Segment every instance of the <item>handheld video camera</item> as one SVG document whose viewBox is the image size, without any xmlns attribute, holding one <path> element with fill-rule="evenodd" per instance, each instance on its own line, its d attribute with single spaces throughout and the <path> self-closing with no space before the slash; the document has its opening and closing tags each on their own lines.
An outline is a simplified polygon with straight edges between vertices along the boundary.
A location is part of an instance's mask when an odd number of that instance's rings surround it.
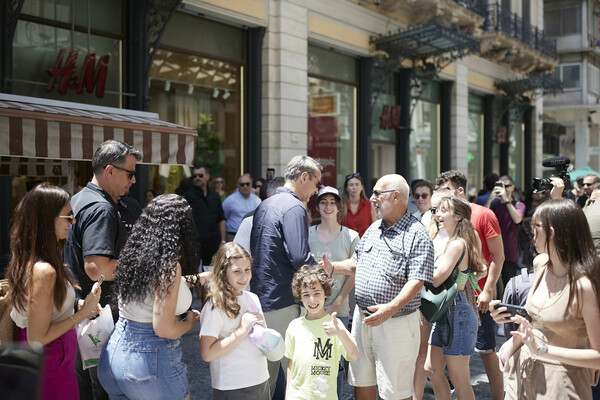
<svg viewBox="0 0 600 400">
<path fill-rule="evenodd" d="M 570 162 L 570 158 L 563 156 L 557 156 L 546 159 L 541 162 L 544 167 L 551 167 L 555 168 L 555 172 L 553 176 L 561 178 L 564 182 L 565 190 L 570 189 L 570 177 L 567 172 L 569 168 Z M 535 191 L 538 192 L 544 191 L 553 187 L 551 180 L 548 178 L 539 178 L 534 178 L 532 186 Z"/>
</svg>

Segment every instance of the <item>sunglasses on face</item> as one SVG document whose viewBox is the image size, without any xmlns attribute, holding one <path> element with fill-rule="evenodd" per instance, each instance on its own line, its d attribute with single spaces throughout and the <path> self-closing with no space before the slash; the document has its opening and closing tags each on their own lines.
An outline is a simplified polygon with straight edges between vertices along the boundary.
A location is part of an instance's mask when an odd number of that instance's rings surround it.
<svg viewBox="0 0 600 400">
<path fill-rule="evenodd" d="M 360 173 L 358 172 L 355 173 L 347 175 L 345 179 L 348 180 L 353 179 L 351 178 L 356 178 L 360 177 Z"/>
<path fill-rule="evenodd" d="M 194 178 L 198 177 L 199 178 L 203 178 L 204 176 L 204 174 L 200 174 L 202 173 L 198 174 L 193 174 L 192 177 Z"/>
<path fill-rule="evenodd" d="M 251 183 L 249 182 L 241 182 L 243 183 L 238 183 L 238 185 L 242 187 L 246 186 L 250 186 Z"/>
<path fill-rule="evenodd" d="M 125 172 L 128 173 L 129 177 L 129 181 L 130 180 L 134 177 L 135 173 L 136 172 L 128 169 L 126 169 L 115 165 L 109 164 L 111 165 L 115 168 L 117 169 Z"/>
<path fill-rule="evenodd" d="M 423 193 L 425 194 L 414 194 L 413 197 L 418 200 L 421 199 L 421 198 L 425 200 L 426 199 L 429 197 L 429 194 Z"/>
<path fill-rule="evenodd" d="M 583 186 L 590 186 L 594 183 L 583 183 Z"/>
<path fill-rule="evenodd" d="M 384 190 L 380 191 L 376 190 L 373 190 L 373 194 L 377 199 L 381 194 L 388 193 L 396 191 L 394 190 L 396 189 L 392 189 L 388 190 Z"/>
<path fill-rule="evenodd" d="M 59 215 L 58 218 L 61 218 L 69 220 L 69 223 L 73 223 L 75 219 L 74 215 L 70 214 L 72 215 Z"/>
</svg>

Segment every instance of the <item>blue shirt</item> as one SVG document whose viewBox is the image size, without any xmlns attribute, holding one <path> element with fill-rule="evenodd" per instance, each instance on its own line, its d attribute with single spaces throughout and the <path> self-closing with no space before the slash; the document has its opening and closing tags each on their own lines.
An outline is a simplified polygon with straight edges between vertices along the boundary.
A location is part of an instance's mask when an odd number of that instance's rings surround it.
<svg viewBox="0 0 600 400">
<path fill-rule="evenodd" d="M 258 295 L 265 312 L 281 309 L 296 304 L 291 288 L 293 274 L 304 265 L 316 263 L 311 254 L 308 243 L 308 224 L 306 208 L 293 191 L 285 187 L 280 187 L 275 195 L 262 202 L 257 208 L 254 215 L 250 246 L 254 261 L 254 274 L 251 280 L 251 291 Z"/>
<path fill-rule="evenodd" d="M 224 201 L 222 205 L 224 213 L 224 217 L 226 218 L 226 231 L 234 233 L 238 231 L 241 222 L 246 214 L 256 209 L 256 208 L 261 202 L 260 198 L 251 192 L 248 198 L 244 197 L 238 190 L 236 192 L 228 196 Z"/>
<path fill-rule="evenodd" d="M 433 282 L 434 256 L 433 243 L 423 225 L 412 215 L 407 212 L 401 219 L 386 229 L 382 220 L 375 221 L 364 234 L 355 251 L 353 258 L 357 265 L 355 289 L 356 305 L 362 309 L 378 304 L 390 303 L 401 291 L 408 280 L 421 280 L 427 282 Z M 420 294 L 418 294 L 398 312 L 417 310 L 420 305 Z"/>
</svg>

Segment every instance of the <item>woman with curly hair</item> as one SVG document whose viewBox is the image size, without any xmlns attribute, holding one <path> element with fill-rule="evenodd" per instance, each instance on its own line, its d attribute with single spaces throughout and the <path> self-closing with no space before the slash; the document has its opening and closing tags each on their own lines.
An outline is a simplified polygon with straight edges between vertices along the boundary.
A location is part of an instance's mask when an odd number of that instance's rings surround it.
<svg viewBox="0 0 600 400">
<path fill-rule="evenodd" d="M 518 316 L 512 317 L 505 307 L 496 308 L 498 301 L 491 301 L 489 308 L 495 321 L 500 323 L 511 322 L 520 323 L 519 330 L 511 332 L 513 337 L 504 343 L 498 354 L 501 369 L 510 373 L 516 382 L 508 386 L 506 392 L 506 399 L 592 399 L 591 385 L 597 384 L 600 365 L 600 263 L 585 214 L 575 202 L 569 199 L 557 198 L 546 201 L 538 206 L 531 220 L 531 229 L 534 234 L 535 249 L 540 253 L 533 261 L 535 279 L 527 298 L 525 307 L 531 320 Z"/>
<path fill-rule="evenodd" d="M 340 224 L 358 232 L 361 238 L 367 229 L 377 218 L 374 207 L 365 194 L 363 180 L 359 172 L 353 174 L 347 175 L 343 186 L 342 201 L 346 210 L 346 216 Z"/>
<path fill-rule="evenodd" d="M 118 298 L 120 317 L 100 357 L 98 368 L 98 375 L 100 382 L 111 398 L 147 399 L 152 398 L 189 399 L 190 395 L 185 366 L 181 359 L 180 337 L 191 329 L 199 320 L 199 311 L 191 309 L 192 294 L 181 275 L 194 272 L 199 264 L 199 254 L 191 208 L 185 199 L 175 194 L 166 194 L 157 197 L 149 203 L 135 225 L 120 255 L 115 277 L 116 291 Z"/>
<path fill-rule="evenodd" d="M 17 207 L 10 232 L 11 258 L 6 275 L 9 283 L 9 300 L 13 307 L 10 315 L 19 328 L 19 342 L 38 343 L 44 346 L 44 361 L 42 369 L 41 399 L 79 399 L 79 392 L 75 372 L 75 363 L 77 348 L 76 324 L 86 318 L 96 315 L 99 310 L 98 304 L 101 292 L 97 282 L 77 313 L 73 313 L 75 299 L 74 284 L 60 256 L 68 235 L 69 227 L 74 221 L 68 193 L 62 189 L 49 183 L 42 183 L 31 190 L 25 195 Z"/>
<path fill-rule="evenodd" d="M 447 311 L 443 321 L 435 323 L 429 341 L 429 349 L 425 369 L 431 381 L 437 399 L 450 399 L 451 394 L 448 382 L 443 372 L 445 366 L 447 365 L 450 378 L 460 399 L 476 399 L 470 381 L 469 358 L 474 352 L 477 338 L 478 320 L 476 305 L 468 302 L 467 290 L 478 289 L 476 274 L 483 272 L 484 259 L 481 252 L 478 236 L 471 223 L 471 206 L 464 200 L 455 196 L 442 198 L 433 217 L 439 229 L 444 230 L 449 238 L 444 251 L 435 261 L 433 284 L 436 288 L 446 281 L 452 274 L 455 278 L 458 288 L 454 303 Z M 450 339 L 452 330 L 454 339 Z"/>
<path fill-rule="evenodd" d="M 212 262 L 213 267 L 208 300 L 203 308 L 201 315 L 200 349 L 203 360 L 210 363 L 211 381 L 213 389 L 213 400 L 248 397 L 246 398 L 268 400 L 270 396 L 269 383 L 269 376 L 266 357 L 256 345 L 251 342 L 248 336 L 255 324 L 265 325 L 259 299 L 255 294 L 244 290 L 252 277 L 251 258 L 244 248 L 232 241 L 220 247 L 214 256 Z"/>
</svg>

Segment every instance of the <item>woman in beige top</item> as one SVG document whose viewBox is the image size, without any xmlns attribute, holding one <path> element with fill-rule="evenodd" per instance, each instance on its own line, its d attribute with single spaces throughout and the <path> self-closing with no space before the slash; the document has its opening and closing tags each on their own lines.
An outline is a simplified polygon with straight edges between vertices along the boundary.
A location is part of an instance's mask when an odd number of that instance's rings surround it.
<svg viewBox="0 0 600 400">
<path fill-rule="evenodd" d="M 521 324 L 517 331 L 512 332 L 513 337 L 504 344 L 498 353 L 501 370 L 507 371 L 512 370 L 517 383 L 507 388 L 506 399 L 592 399 L 591 387 L 597 379 L 597 371 L 600 367 L 600 299 L 598 295 L 600 288 L 600 262 L 596 255 L 588 223 L 582 210 L 571 200 L 559 198 L 548 200 L 538 207 L 531 221 L 536 249 L 541 254 L 534 259 L 535 281 L 526 301 L 526 309 L 532 319 L 531 323 L 519 315 L 511 319 Z M 496 322 L 510 322 L 510 314 L 506 312 L 506 307 L 494 308 L 498 301 L 492 301 L 489 307 Z M 518 358 L 512 357 L 519 350 Z"/>
</svg>

